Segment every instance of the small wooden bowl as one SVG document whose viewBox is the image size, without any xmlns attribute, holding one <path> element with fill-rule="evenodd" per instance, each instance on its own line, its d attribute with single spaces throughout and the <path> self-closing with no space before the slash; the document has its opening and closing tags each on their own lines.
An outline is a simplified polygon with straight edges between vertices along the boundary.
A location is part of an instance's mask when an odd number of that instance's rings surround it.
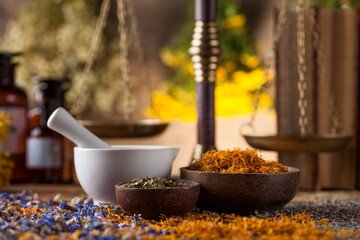
<svg viewBox="0 0 360 240">
<path fill-rule="evenodd" d="M 130 215 L 137 214 L 141 214 L 142 217 L 146 219 L 157 219 L 162 213 L 166 216 L 182 216 L 194 208 L 198 199 L 200 190 L 200 184 L 194 181 L 179 179 L 174 181 L 190 185 L 186 187 L 169 188 L 151 189 L 125 188 L 118 186 L 122 183 L 116 185 L 115 188 L 116 197 L 119 204 L 125 212 Z"/>
<path fill-rule="evenodd" d="M 300 177 L 300 170 L 292 167 L 288 167 L 288 172 L 272 174 L 266 173 L 219 173 L 195 171 L 187 168 L 180 168 L 180 178 L 196 181 L 200 183 L 200 194 L 197 206 L 201 210 L 205 210 L 228 213 L 235 213 L 243 215 L 253 214 L 256 210 L 260 212 L 263 211 L 276 210 L 280 209 L 288 203 L 295 195 L 298 189 Z"/>
</svg>

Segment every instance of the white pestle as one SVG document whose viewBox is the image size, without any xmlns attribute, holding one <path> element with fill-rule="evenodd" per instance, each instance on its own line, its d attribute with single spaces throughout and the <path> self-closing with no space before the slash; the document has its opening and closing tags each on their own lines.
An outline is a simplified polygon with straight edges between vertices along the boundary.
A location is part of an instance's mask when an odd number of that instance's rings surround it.
<svg viewBox="0 0 360 240">
<path fill-rule="evenodd" d="M 111 148 L 111 146 L 96 136 L 88 130 L 83 126 L 75 119 L 74 119 L 64 108 L 60 107 L 54 111 L 50 117 L 47 122 L 47 126 L 51 129 L 59 133 L 67 138 L 82 148 Z"/>
</svg>

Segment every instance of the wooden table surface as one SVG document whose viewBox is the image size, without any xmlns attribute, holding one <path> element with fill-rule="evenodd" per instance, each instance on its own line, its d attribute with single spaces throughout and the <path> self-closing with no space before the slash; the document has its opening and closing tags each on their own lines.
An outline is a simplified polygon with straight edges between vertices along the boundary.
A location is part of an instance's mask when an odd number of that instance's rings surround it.
<svg viewBox="0 0 360 240">
<path fill-rule="evenodd" d="M 0 188 L 0 192 L 7 192 L 14 193 L 24 191 L 22 190 L 27 189 L 35 193 L 38 193 L 40 199 L 46 201 L 52 198 L 59 193 L 63 196 L 63 199 L 68 200 L 75 196 L 84 196 L 85 194 L 80 185 L 76 184 L 13 184 L 10 186 Z M 341 201 L 356 200 L 360 200 L 360 191 L 320 191 L 316 192 L 298 192 L 292 202 L 305 202 L 327 200 L 337 200 Z"/>
<path fill-rule="evenodd" d="M 77 196 L 81 196 L 85 195 L 85 193 L 82 189 L 80 185 L 76 184 L 32 184 L 28 183 L 30 184 L 13 184 L 9 186 L 0 188 L 0 192 L 6 192 L 15 193 L 23 191 L 25 189 L 27 189 L 33 193 L 38 193 L 40 199 L 46 201 L 52 198 L 56 195 L 60 193 L 63 197 L 66 200 L 70 200 L 72 197 Z"/>
</svg>

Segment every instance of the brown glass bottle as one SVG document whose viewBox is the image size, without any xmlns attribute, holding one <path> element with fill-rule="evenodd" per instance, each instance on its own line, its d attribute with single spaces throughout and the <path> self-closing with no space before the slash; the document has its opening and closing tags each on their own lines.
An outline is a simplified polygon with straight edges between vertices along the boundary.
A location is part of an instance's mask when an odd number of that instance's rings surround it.
<svg viewBox="0 0 360 240">
<path fill-rule="evenodd" d="M 0 52 L 0 111 L 4 112 L 11 115 L 12 121 L 7 142 L 4 146 L 4 152 L 10 153 L 10 158 L 15 164 L 12 175 L 11 182 L 25 182 L 27 179 L 25 164 L 25 152 L 27 129 L 27 119 L 26 115 L 27 109 L 27 98 L 26 93 L 15 85 L 14 78 L 14 73 L 16 64 L 12 62 L 12 57 L 19 55 L 18 53 L 10 53 Z"/>
<path fill-rule="evenodd" d="M 58 183 L 62 180 L 63 148 L 63 140 L 62 136 L 47 127 L 47 120 L 55 109 L 63 105 L 64 97 L 64 91 L 61 87 L 62 81 L 48 79 L 44 80 L 38 80 L 39 84 L 36 90 L 36 101 L 38 105 L 39 121 L 36 127 L 31 130 L 27 140 L 26 167 L 29 175 L 30 181 L 44 183 Z"/>
</svg>

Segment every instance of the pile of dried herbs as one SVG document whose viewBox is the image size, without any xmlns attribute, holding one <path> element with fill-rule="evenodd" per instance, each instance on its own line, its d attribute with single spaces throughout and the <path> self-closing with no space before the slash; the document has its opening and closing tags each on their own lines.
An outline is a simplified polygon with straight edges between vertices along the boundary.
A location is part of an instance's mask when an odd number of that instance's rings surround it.
<svg viewBox="0 0 360 240">
<path fill-rule="evenodd" d="M 194 170 L 208 172 L 235 173 L 276 173 L 287 172 L 288 168 L 279 163 L 275 161 L 265 161 L 262 157 L 258 155 L 258 150 L 245 149 L 245 150 L 236 149 L 232 150 L 214 151 L 208 152 L 203 154 L 201 159 L 198 160 L 189 166 L 189 169 Z"/>
<path fill-rule="evenodd" d="M 154 178 L 148 177 L 146 177 L 141 179 L 138 178 L 131 181 L 118 185 L 123 188 L 130 188 L 149 189 L 172 188 L 186 187 L 189 185 L 188 184 L 180 182 L 175 181 L 170 179 L 154 177 Z"/>
<path fill-rule="evenodd" d="M 291 239 L 360 239 L 360 228 L 355 226 L 350 230 L 345 230 L 331 223 L 333 218 L 328 219 L 328 214 L 323 215 L 316 211 L 312 213 L 302 213 L 301 209 L 286 213 L 286 208 L 283 214 L 271 213 L 246 217 L 233 214 L 224 214 L 212 212 L 191 212 L 182 217 L 164 217 L 158 221 L 142 219 L 140 215 L 130 216 L 124 213 L 119 206 L 95 205 L 89 197 L 75 197 L 69 201 L 64 201 L 60 194 L 45 202 L 39 200 L 37 194 L 32 194 L 25 190 L 21 193 L 14 194 L 8 193 L 0 193 L 0 239 L 17 239 L 21 240 L 40 239 L 89 239 L 106 240 L 129 239 L 215 239 L 264 239 L 268 240 Z M 349 222 L 359 222 L 358 212 L 360 201 L 348 202 L 345 207 L 352 213 L 346 212 L 338 216 Z M 322 207 L 335 207 L 338 205 L 330 204 Z M 338 212 L 331 208 L 329 212 Z M 314 205 L 317 209 L 320 205 Z"/>
</svg>

